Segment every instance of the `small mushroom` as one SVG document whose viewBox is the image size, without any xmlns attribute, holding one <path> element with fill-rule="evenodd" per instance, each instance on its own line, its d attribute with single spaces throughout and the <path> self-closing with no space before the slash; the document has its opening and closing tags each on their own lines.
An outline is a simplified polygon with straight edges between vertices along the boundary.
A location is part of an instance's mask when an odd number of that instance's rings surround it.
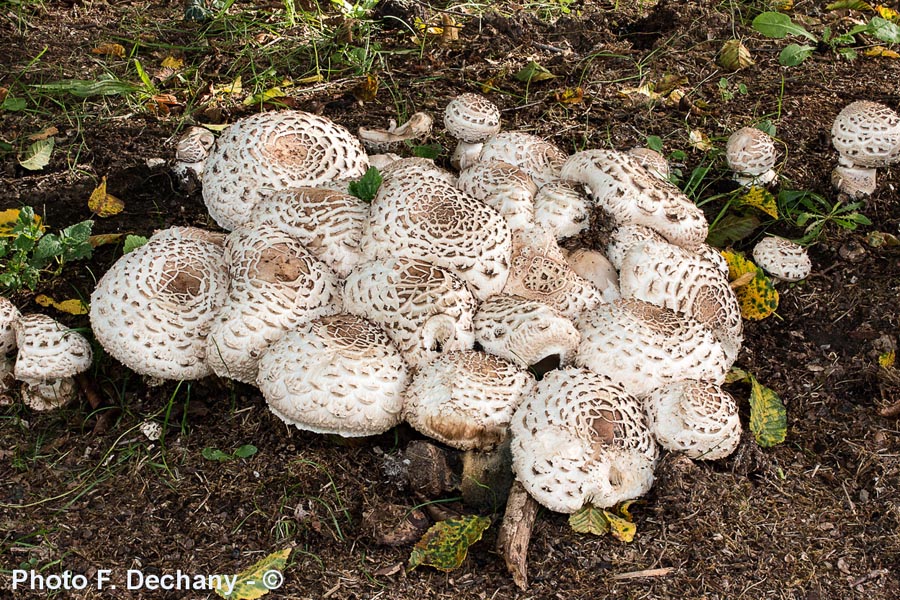
<svg viewBox="0 0 900 600">
<path fill-rule="evenodd" d="M 518 408 L 511 423 L 513 468 L 518 480 L 539 503 L 556 512 L 574 513 L 587 504 L 602 508 L 643 495 L 652 487 L 658 451 L 638 401 L 610 379 L 585 369 L 569 368 L 548 374 Z"/>
<path fill-rule="evenodd" d="M 560 148 L 543 138 L 522 132 L 514 131 L 497 133 L 484 142 L 478 161 L 498 160 L 511 164 L 519 168 L 529 176 L 539 188 L 549 183 L 560 179 L 560 170 L 566 159 L 566 155 Z"/>
<path fill-rule="evenodd" d="M 610 261 L 600 252 L 584 248 L 579 248 L 566 254 L 566 261 L 573 271 L 600 291 L 604 301 L 611 302 L 621 297 L 617 271 Z"/>
<path fill-rule="evenodd" d="M 358 135 L 367 151 L 372 152 L 385 152 L 397 148 L 404 142 L 410 140 L 424 139 L 431 135 L 433 123 L 433 119 L 428 113 L 418 112 L 412 115 L 407 122 L 397 127 L 396 121 L 391 119 L 387 129 L 380 129 L 360 127 L 358 131 Z"/>
<path fill-rule="evenodd" d="M 476 160 L 481 150 L 483 141 L 500 131 L 500 110 L 495 104 L 483 96 L 472 93 L 465 93 L 453 99 L 447 104 L 444 114 L 444 124 L 448 134 L 457 139 L 458 143 L 451 158 L 452 164 L 458 168 L 465 169 Z"/>
<path fill-rule="evenodd" d="M 559 180 L 549 182 L 540 187 L 534 199 L 534 219 L 537 224 L 551 231 L 558 240 L 574 236 L 588 228 L 590 224 L 591 203 L 578 185 Z"/>
<path fill-rule="evenodd" d="M 693 459 L 715 460 L 726 457 L 736 449 L 741 437 L 741 426 L 737 406 L 733 398 L 717 384 L 694 380 L 684 380 L 654 390 L 645 397 L 643 402 L 651 430 L 658 443 L 667 450 L 681 452 Z"/>
<path fill-rule="evenodd" d="M 286 423 L 303 430 L 352 437 L 376 435 L 386 431 L 400 422 L 404 391 L 408 380 L 407 367 L 400 354 L 380 328 L 357 316 L 342 313 L 315 319 L 288 333 L 267 349 L 260 360 L 257 384 L 273 413 Z"/>
<path fill-rule="evenodd" d="M 48 316 L 37 314 L 25 314 L 16 319 L 14 326 L 18 352 L 14 369 L 15 379 L 23 382 L 22 397 L 26 405 L 37 411 L 50 410 L 64 406 L 75 398 L 75 388 L 73 376 L 88 369 L 92 360 L 91 345 L 85 337 Z"/>
<path fill-rule="evenodd" d="M 181 184 L 191 190 L 200 183 L 206 160 L 215 142 L 215 137 L 207 128 L 192 126 L 177 141 L 175 151 L 175 162 L 173 170 Z"/>
<path fill-rule="evenodd" d="M 753 258 L 757 265 L 773 276 L 783 281 L 794 282 L 802 280 L 809 276 L 812 268 L 811 261 L 805 248 L 787 239 L 776 236 L 767 236 L 758 242 L 753 251 Z"/>
<path fill-rule="evenodd" d="M 876 190 L 876 168 L 885 167 L 900 160 L 900 116 L 893 110 L 879 103 L 868 101 L 855 101 L 843 108 L 837 116 L 832 127 L 832 142 L 840 156 L 838 165 L 831 174 L 832 183 L 836 189 L 854 199 L 870 195 Z"/>
<path fill-rule="evenodd" d="M 650 148 L 644 147 L 633 147 L 628 152 L 629 155 L 637 159 L 638 163 L 648 171 L 652 175 L 663 181 L 669 182 L 670 172 L 670 167 L 666 158 L 658 152 Z"/>
<path fill-rule="evenodd" d="M 457 181 L 457 187 L 475 198 L 496 209 L 506 220 L 512 231 L 531 229 L 534 225 L 535 199 L 537 188 L 533 181 L 519 168 L 504 162 L 491 160 L 477 162 L 462 170 Z"/>
<path fill-rule="evenodd" d="M 369 166 L 367 156 L 359 140 L 344 128 L 323 117 L 300 111 L 279 111 L 256 114 L 237 121 L 224 131 L 207 159 L 203 174 L 203 198 L 211 216 L 222 228 L 230 230 L 247 223 L 252 216 L 254 206 L 263 198 L 281 189 L 316 185 L 342 178 L 362 176 Z"/>
<path fill-rule="evenodd" d="M 726 144 L 726 160 L 731 170 L 735 172 L 734 179 L 743 186 L 748 187 L 752 185 L 766 185 L 775 179 L 776 175 L 774 168 L 777 158 L 777 154 L 774 141 L 768 134 L 754 127 L 744 127 L 734 132 L 729 138 Z"/>
</svg>

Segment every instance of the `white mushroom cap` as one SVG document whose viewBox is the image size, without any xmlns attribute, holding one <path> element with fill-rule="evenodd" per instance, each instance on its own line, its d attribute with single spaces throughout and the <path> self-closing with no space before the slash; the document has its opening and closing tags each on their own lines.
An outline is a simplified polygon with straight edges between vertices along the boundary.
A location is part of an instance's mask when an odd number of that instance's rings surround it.
<svg viewBox="0 0 900 600">
<path fill-rule="evenodd" d="M 417 157 L 406 157 L 390 163 L 380 172 L 385 183 L 393 179 L 404 180 L 408 179 L 423 180 L 436 180 L 454 187 L 458 184 L 456 175 L 436 165 L 432 159 Z"/>
<path fill-rule="evenodd" d="M 667 450 L 682 452 L 691 459 L 715 460 L 726 457 L 736 449 L 741 437 L 741 426 L 737 405 L 732 397 L 719 386 L 713 383 L 686 379 L 655 390 L 646 396 L 643 401 L 650 428 L 658 443 Z"/>
<path fill-rule="evenodd" d="M 641 496 L 652 487 L 658 450 L 637 400 L 607 378 L 584 369 L 570 368 L 549 373 L 518 408 L 511 422 L 513 469 L 525 489 L 541 504 L 554 511 L 573 514 L 587 504 L 608 508 L 619 502 Z"/>
<path fill-rule="evenodd" d="M 24 314 L 14 324 L 18 351 L 14 372 L 15 378 L 28 384 L 52 381 L 73 376 L 86 370 L 91 366 L 92 352 L 89 341 L 82 335 L 48 316 L 40 314 Z"/>
<path fill-rule="evenodd" d="M 444 124 L 449 135 L 463 142 L 470 143 L 482 142 L 486 139 L 500 130 L 500 110 L 495 104 L 483 96 L 472 93 L 466 93 L 453 98 L 447 105 L 444 112 Z"/>
<path fill-rule="evenodd" d="M 506 221 L 497 211 L 441 180 L 421 175 L 425 170 L 410 167 L 385 179 L 371 204 L 369 220 L 364 229 L 361 249 L 371 259 L 401 257 L 424 260 L 449 270 L 462 279 L 477 298 L 482 299 L 502 290 L 508 275 L 511 246 L 511 235 Z"/>
<path fill-rule="evenodd" d="M 543 303 L 513 295 L 497 294 L 482 302 L 475 315 L 475 339 L 485 351 L 511 361 L 523 369 L 556 357 L 560 366 L 565 366 L 571 363 L 582 337 L 573 323 Z"/>
<path fill-rule="evenodd" d="M 637 159 L 638 163 L 648 171 L 652 175 L 664 181 L 669 181 L 670 171 L 670 167 L 666 158 L 658 152 L 650 148 L 644 147 L 634 147 L 629 150 L 628 154 Z"/>
<path fill-rule="evenodd" d="M 888 107 L 878 103 L 869 101 L 855 101 L 843 108 L 837 116 L 832 127 L 832 143 L 841 156 L 841 166 L 853 166 L 875 168 L 887 166 L 900 160 L 900 115 Z"/>
<path fill-rule="evenodd" d="M 735 180 L 746 186 L 756 183 L 761 184 L 767 184 L 775 178 L 774 168 L 777 156 L 774 140 L 766 133 L 754 127 L 744 127 L 734 132 L 729 138 L 726 144 L 726 160 L 729 166 L 735 173 Z"/>
<path fill-rule="evenodd" d="M 697 248 L 707 237 L 707 222 L 701 210 L 675 186 L 652 176 L 629 155 L 609 150 L 589 150 L 576 153 L 567 160 L 561 171 L 562 179 L 585 184 L 596 202 L 609 213 L 618 225 L 629 224 L 644 225 L 653 229 L 672 243 L 690 249 Z"/>
<path fill-rule="evenodd" d="M 606 302 L 611 302 L 621 297 L 619 289 L 618 274 L 615 268 L 605 255 L 600 252 L 584 248 L 580 248 L 566 254 L 566 260 L 569 265 L 578 275 L 586 280 L 598 290 Z"/>
<path fill-rule="evenodd" d="M 297 239 L 266 224 L 250 228 L 238 227 L 227 237 L 225 257 L 231 279 L 227 300 L 218 312 L 207 337 L 206 354 L 209 365 L 217 375 L 252 384 L 256 381 L 258 359 L 268 346 L 301 323 L 326 315 L 341 312 L 340 287 L 337 276 L 321 262 L 314 258 Z"/>
<path fill-rule="evenodd" d="M 292 236 L 302 243 L 311 254 L 323 262 L 343 279 L 362 258 L 362 253 L 359 248 L 363 228 L 368 216 L 368 207 L 365 202 L 347 193 L 321 188 L 304 187 L 280 191 L 260 201 L 254 209 L 250 226 L 265 224 L 271 225 Z"/>
<path fill-rule="evenodd" d="M 180 380 L 198 379 L 209 375 L 211 371 L 206 361 L 206 338 L 215 315 L 227 297 L 229 277 L 220 240 L 209 232 L 188 228 L 172 228 L 156 234 L 145 244 L 119 259 L 101 279 L 91 296 L 90 318 L 94 336 L 109 354 L 136 372 L 156 378 Z"/>
<path fill-rule="evenodd" d="M 572 183 L 559 180 L 548 182 L 538 190 L 534 200 L 534 219 L 537 224 L 550 230 L 558 240 L 574 236 L 588 228 L 590 224 L 590 201 L 580 188 Z"/>
<path fill-rule="evenodd" d="M 400 155 L 388 152 L 389 153 L 369 154 L 368 156 L 368 160 L 371 167 L 376 167 L 381 173 L 389 165 L 403 158 Z"/>
<path fill-rule="evenodd" d="M 504 162 L 491 160 L 474 163 L 461 171 L 457 183 L 458 188 L 475 198 L 496 209 L 506 220 L 511 230 L 526 230 L 534 227 L 535 197 L 538 188 L 531 179 L 519 168 Z"/>
<path fill-rule="evenodd" d="M 410 366 L 414 368 L 432 361 L 443 352 L 470 349 L 474 345 L 473 319 L 476 303 L 463 281 L 448 270 L 418 259 L 404 258 L 388 258 L 360 265 L 349 274 L 344 284 L 344 305 L 348 312 L 362 316 L 381 326 L 396 345 Z"/>
<path fill-rule="evenodd" d="M 410 116 L 409 120 L 398 127 L 395 120 L 390 120 L 388 129 L 382 129 L 359 127 L 358 136 L 367 150 L 371 152 L 382 152 L 399 147 L 404 141 L 425 138 L 431 135 L 433 123 L 433 119 L 428 113 L 418 112 Z"/>
<path fill-rule="evenodd" d="M 566 159 L 566 154 L 555 145 L 539 137 L 522 132 L 513 131 L 497 133 L 485 141 L 478 161 L 498 160 L 511 164 L 523 170 L 534 182 L 539 188 L 560 178 L 560 170 Z"/>
<path fill-rule="evenodd" d="M 490 451 L 508 438 L 508 426 L 513 414 L 525 395 L 533 389 L 534 381 L 529 374 L 502 358 L 479 351 L 469 350 L 444 354 L 418 370 L 407 388 L 405 395 L 404 417 L 417 431 L 460 450 L 473 450 Z"/>
<path fill-rule="evenodd" d="M 583 336 L 574 362 L 622 384 L 630 394 L 641 398 L 655 389 L 673 382 L 691 378 L 722 384 L 729 367 L 723 347 L 709 329 L 691 318 L 668 309 L 635 299 L 622 299 L 609 304 L 602 304 L 589 313 L 584 313 L 576 324 Z"/>
<path fill-rule="evenodd" d="M 222 228 L 230 230 L 246 223 L 252 215 L 252 209 L 259 200 L 281 189 L 316 185 L 341 178 L 362 176 L 368 168 L 368 158 L 359 140 L 344 128 L 323 117 L 299 111 L 281 111 L 257 114 L 237 121 L 224 131 L 206 162 L 203 174 L 203 198 L 211 216 Z"/>
<path fill-rule="evenodd" d="M 610 261 L 616 270 L 621 270 L 623 260 L 630 249 L 646 241 L 652 241 L 665 242 L 665 238 L 650 228 L 642 225 L 628 224 L 624 224 L 616 228 L 612 233 L 606 247 L 606 256 Z"/>
<path fill-rule="evenodd" d="M 802 280 L 809 276 L 812 268 L 811 261 L 805 248 L 785 238 L 774 236 L 767 236 L 758 242 L 753 251 L 753 259 L 757 265 L 773 276 L 784 281 L 793 282 Z"/>
<path fill-rule="evenodd" d="M 15 322 L 19 319 L 20 315 L 19 311 L 13 303 L 5 297 L 0 296 L 0 359 L 9 352 L 16 348 L 16 334 L 14 328 Z"/>
<path fill-rule="evenodd" d="M 336 434 L 347 437 L 375 435 L 386 431 L 400 422 L 403 403 L 403 393 L 408 381 L 407 367 L 400 354 L 380 328 L 359 317 L 342 313 L 323 317 L 307 323 L 288 333 L 268 349 L 259 361 L 258 386 L 274 414 L 287 423 L 307 431 Z"/>
<path fill-rule="evenodd" d="M 206 160 L 215 142 L 215 138 L 212 132 L 205 128 L 193 126 L 186 130 L 176 143 L 175 152 L 175 163 L 173 169 L 175 173 L 183 183 L 187 183 L 191 176 L 196 177 L 198 181 L 202 175 Z"/>
<path fill-rule="evenodd" d="M 724 349 L 730 367 L 738 355 L 742 340 L 742 320 L 739 303 L 726 275 L 710 262 L 693 253 L 663 241 L 647 241 L 632 247 L 623 260 L 619 276 L 619 288 L 623 298 L 635 298 L 668 308 L 691 317 L 712 330 Z"/>
</svg>

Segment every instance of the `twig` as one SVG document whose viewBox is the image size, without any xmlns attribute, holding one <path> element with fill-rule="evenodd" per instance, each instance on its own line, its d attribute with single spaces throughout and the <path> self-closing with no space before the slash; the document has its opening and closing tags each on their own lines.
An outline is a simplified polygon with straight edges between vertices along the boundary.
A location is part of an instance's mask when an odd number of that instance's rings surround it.
<svg viewBox="0 0 900 600">
<path fill-rule="evenodd" d="M 665 576 L 675 570 L 673 567 L 663 568 L 649 569 L 623 573 L 614 575 L 610 578 L 614 580 L 623 580 L 647 577 L 656 577 Z"/>
</svg>

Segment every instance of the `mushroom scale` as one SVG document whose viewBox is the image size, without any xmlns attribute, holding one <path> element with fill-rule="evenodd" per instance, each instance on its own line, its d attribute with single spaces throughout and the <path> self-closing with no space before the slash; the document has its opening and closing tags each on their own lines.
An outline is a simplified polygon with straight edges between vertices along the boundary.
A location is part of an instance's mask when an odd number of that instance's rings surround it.
<svg viewBox="0 0 900 600">
<path fill-rule="evenodd" d="M 628 150 L 628 154 L 637 160 L 640 165 L 652 175 L 657 178 L 664 181 L 669 181 L 670 171 L 670 166 L 667 159 L 660 153 L 650 148 L 644 147 L 635 147 Z"/>
<path fill-rule="evenodd" d="M 518 167 L 528 175 L 539 188 L 549 183 L 560 179 L 560 170 L 567 158 L 565 153 L 554 144 L 537 136 L 516 131 L 498 133 L 485 140 L 478 161 L 498 160 Z"/>
<path fill-rule="evenodd" d="M 362 176 L 368 168 L 368 158 L 359 140 L 344 128 L 323 117 L 299 111 L 290 110 L 257 114 L 237 121 L 224 131 L 206 161 L 202 180 L 204 201 L 212 218 L 224 229 L 230 230 L 244 224 L 251 218 L 254 205 L 273 192 L 283 189 L 316 185 L 341 178 Z"/>
<path fill-rule="evenodd" d="M 533 181 L 519 168 L 503 162 L 491 160 L 477 162 L 461 171 L 457 183 L 457 187 L 471 196 L 496 209 L 506 220 L 511 230 L 526 230 L 534 227 L 534 200 L 537 188 Z"/>
<path fill-rule="evenodd" d="M 408 381 L 407 365 L 381 328 L 357 316 L 342 313 L 315 319 L 288 333 L 268 348 L 260 360 L 257 384 L 273 413 L 285 422 L 303 430 L 354 437 L 380 434 L 399 423 L 403 404 L 403 393 Z"/>
<path fill-rule="evenodd" d="M 539 503 L 556 512 L 574 513 L 587 504 L 602 508 L 610 507 L 619 502 L 641 496 L 652 487 L 658 451 L 638 401 L 610 379 L 585 369 L 569 368 L 548 374 L 518 408 L 511 423 L 513 468 L 518 480 Z"/>
<path fill-rule="evenodd" d="M 205 128 L 193 126 L 189 128 L 179 139 L 176 143 L 175 152 L 175 163 L 172 169 L 183 185 L 192 185 L 192 178 L 199 182 L 205 167 L 205 163 L 211 149 L 215 143 L 215 138 L 211 131 Z"/>
<path fill-rule="evenodd" d="M 410 258 L 389 258 L 359 265 L 344 281 L 344 303 L 346 311 L 366 318 L 383 327 L 411 367 L 417 367 L 434 359 L 443 352 L 469 349 L 474 345 L 473 318 L 476 306 L 475 300 L 463 282 L 448 270 L 424 261 Z"/>
<path fill-rule="evenodd" d="M 781 280 L 791 282 L 801 281 L 810 275 L 812 265 L 808 253 L 802 246 L 782 237 L 774 236 L 767 236 L 758 242 L 753 251 L 753 258 L 756 264 L 771 275 Z"/>
<path fill-rule="evenodd" d="M 404 417 L 417 431 L 460 450 L 490 451 L 507 439 L 509 422 L 525 394 L 531 391 L 534 381 L 530 375 L 505 359 L 480 351 L 468 350 L 447 353 L 419 368 L 411 380 L 405 393 Z"/>
<path fill-rule="evenodd" d="M 102 277 L 91 296 L 90 320 L 95 337 L 109 354 L 137 373 L 156 378 L 178 380 L 192 380 L 207 376 L 212 372 L 206 361 L 206 338 L 216 313 L 225 301 L 228 291 L 229 277 L 219 236 L 198 229 L 177 227 L 165 230 L 152 236 L 148 243 L 121 257 Z"/>
</svg>

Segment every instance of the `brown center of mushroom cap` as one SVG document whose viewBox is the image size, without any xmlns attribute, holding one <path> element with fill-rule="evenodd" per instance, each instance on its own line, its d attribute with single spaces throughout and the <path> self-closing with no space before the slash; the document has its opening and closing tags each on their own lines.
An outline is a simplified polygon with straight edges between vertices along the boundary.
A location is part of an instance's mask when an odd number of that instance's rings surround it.
<svg viewBox="0 0 900 600">
<path fill-rule="evenodd" d="M 596 446 L 604 447 L 615 443 L 619 429 L 617 425 L 623 417 L 610 409 L 591 409 L 587 411 L 586 422 Z"/>
<path fill-rule="evenodd" d="M 329 340 L 330 345 L 345 351 L 349 354 L 360 356 L 372 353 L 372 347 L 380 343 L 386 346 L 388 342 L 387 338 L 376 328 L 365 320 L 353 315 L 341 313 L 317 319 L 313 325 L 314 332 L 321 337 Z"/>
<path fill-rule="evenodd" d="M 310 271 L 308 263 L 303 257 L 298 256 L 285 244 L 277 244 L 261 252 L 254 277 L 267 282 L 290 282 L 309 275 Z"/>
<path fill-rule="evenodd" d="M 197 298 L 204 288 L 203 280 L 204 276 L 203 270 L 191 264 L 185 265 L 180 263 L 180 261 L 170 261 L 165 264 L 164 271 L 170 275 L 163 287 L 166 293 L 176 298 L 182 297 L 187 298 Z"/>
<path fill-rule="evenodd" d="M 284 165 L 297 164 L 303 164 L 306 160 L 309 153 L 306 136 L 296 133 L 287 133 L 268 140 L 264 147 L 263 152 L 266 156 L 277 163 Z"/>
</svg>

